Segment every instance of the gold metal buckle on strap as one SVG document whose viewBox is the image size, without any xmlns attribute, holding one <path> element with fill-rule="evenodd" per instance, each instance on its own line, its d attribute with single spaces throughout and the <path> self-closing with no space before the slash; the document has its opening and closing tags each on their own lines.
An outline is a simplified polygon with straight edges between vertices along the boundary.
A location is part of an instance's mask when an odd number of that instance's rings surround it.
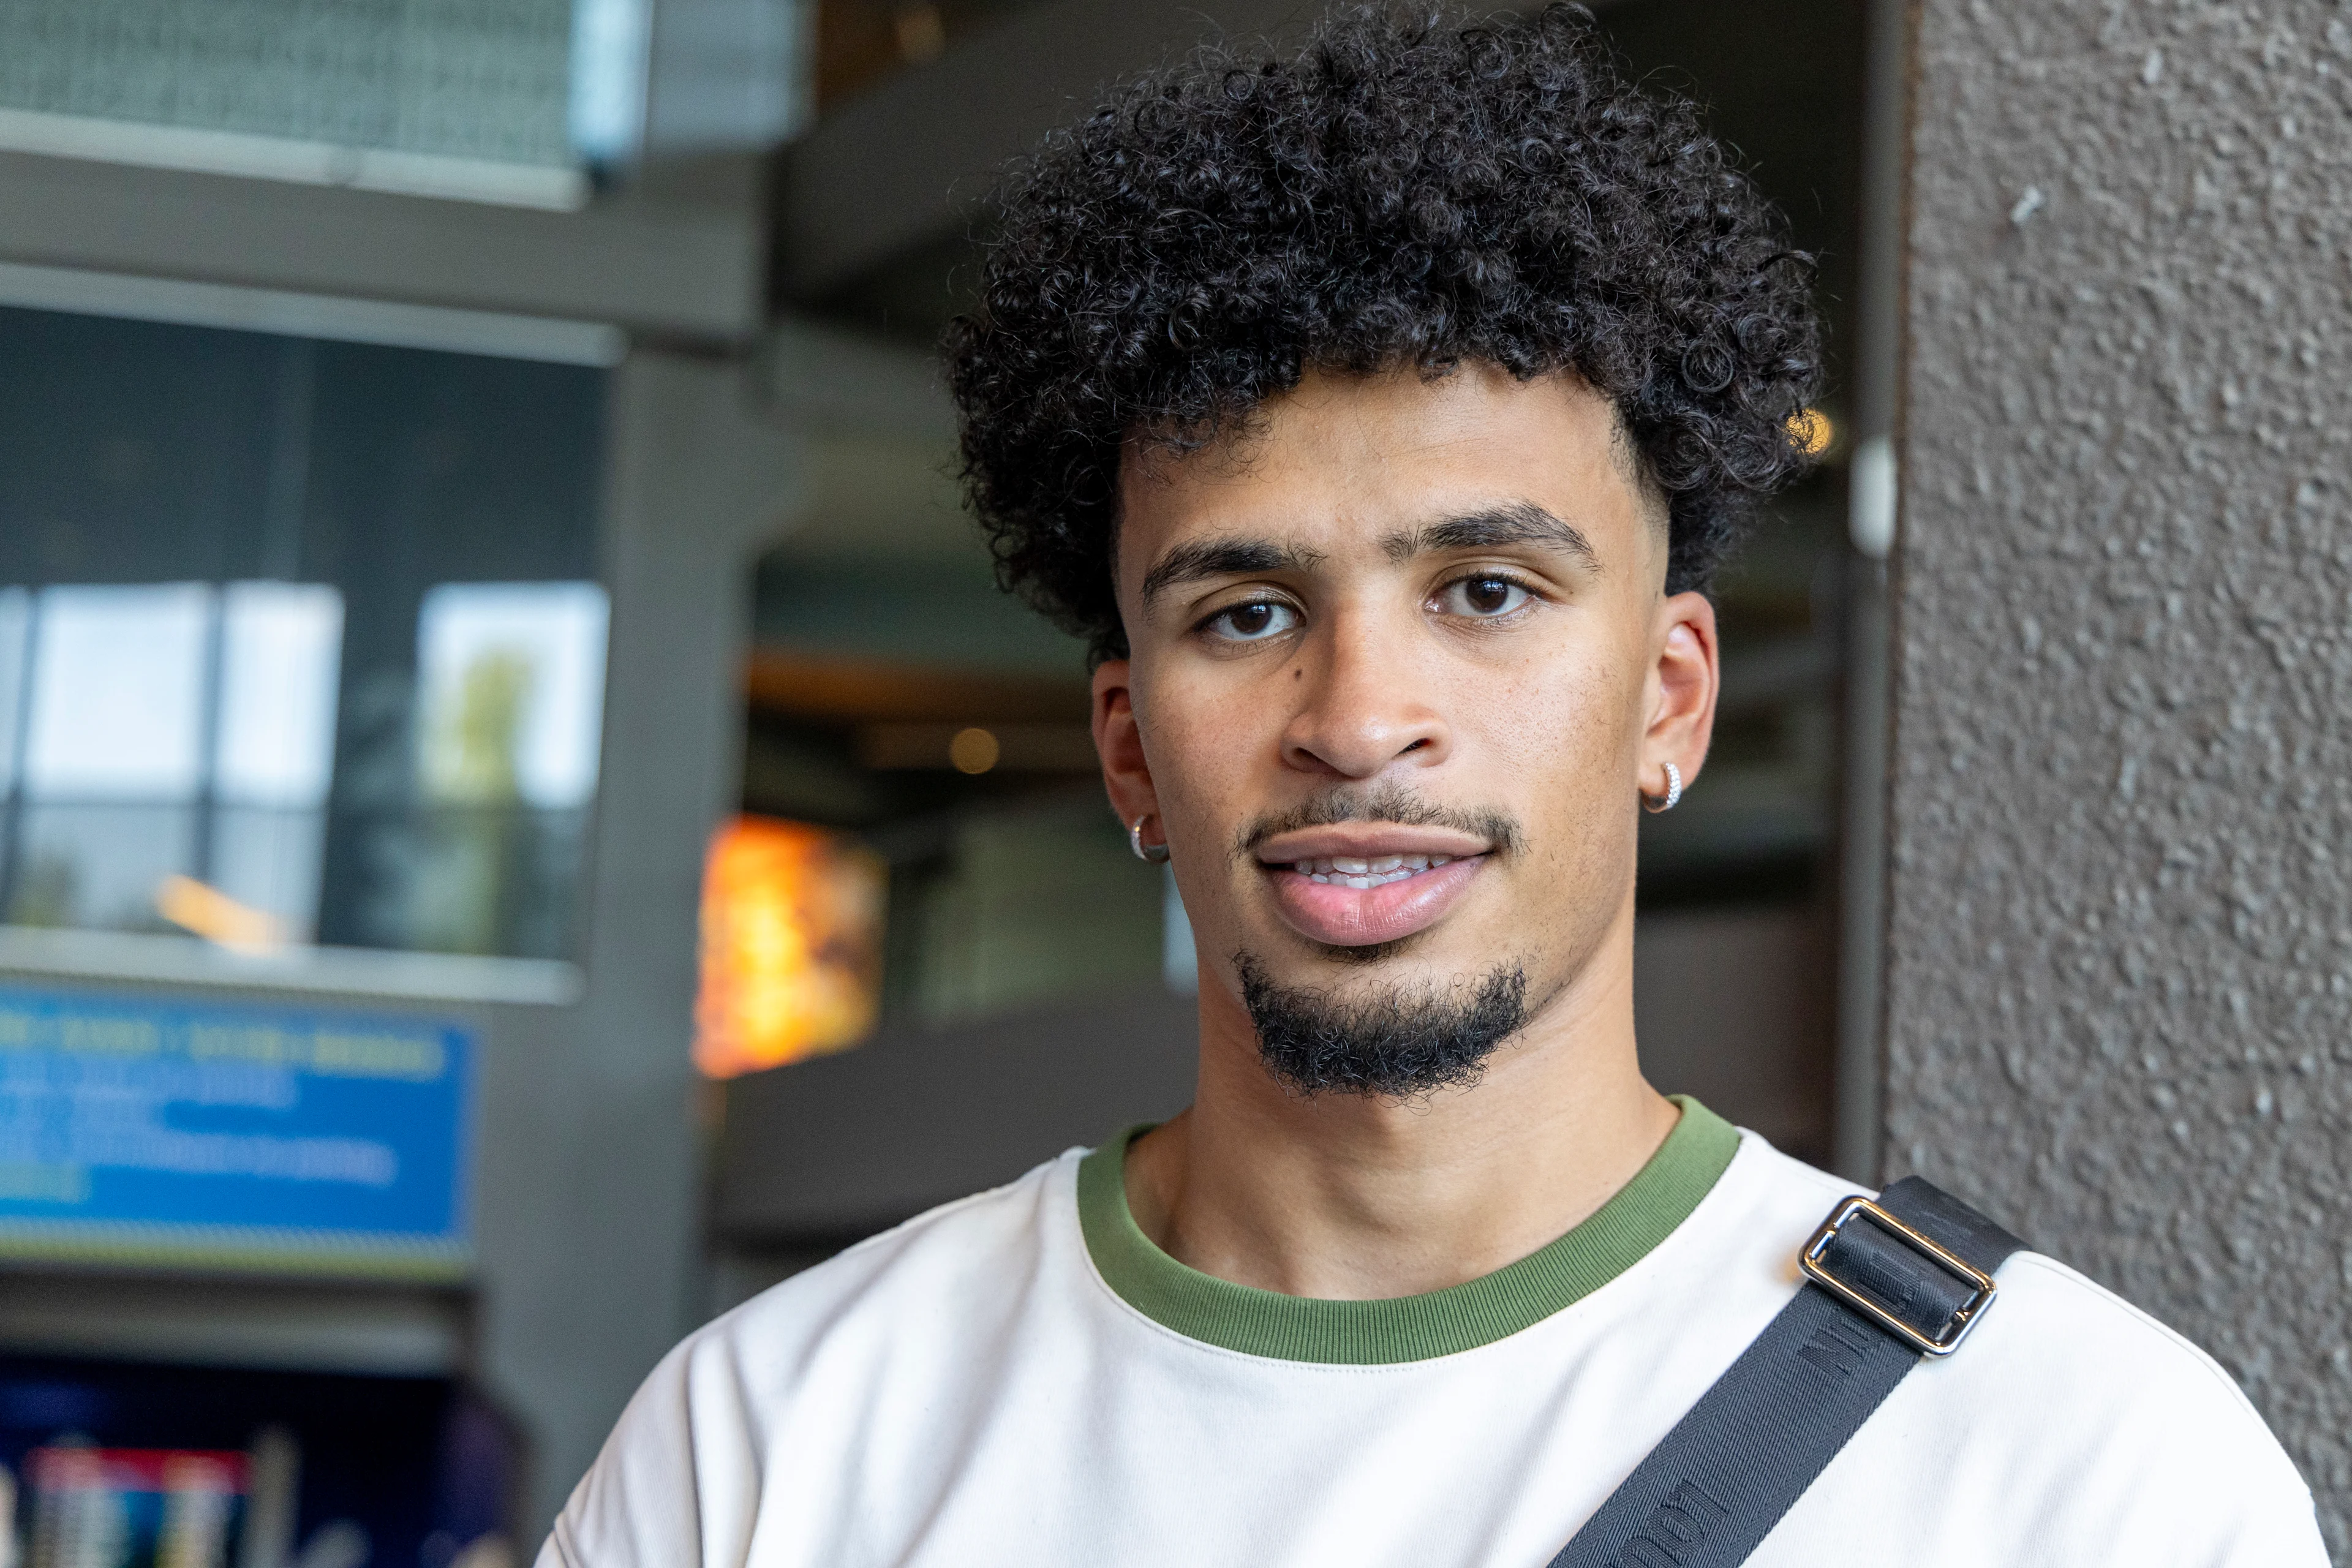
<svg viewBox="0 0 2352 1568">
<path fill-rule="evenodd" d="M 1869 1199 L 1855 1194 L 1839 1205 L 1809 1242 L 1799 1259 L 1803 1274 L 1927 1355 L 1939 1357 L 1952 1354 L 1994 1298 L 1998 1288 L 1992 1276 L 1972 1266 Z M 1831 1272 L 1823 1258 L 1826 1249 L 1849 1222 L 1861 1215 L 1944 1270 L 1973 1287 L 1974 1295 L 1954 1312 L 1942 1336 L 1933 1338 L 1901 1320 L 1853 1285 Z"/>
</svg>

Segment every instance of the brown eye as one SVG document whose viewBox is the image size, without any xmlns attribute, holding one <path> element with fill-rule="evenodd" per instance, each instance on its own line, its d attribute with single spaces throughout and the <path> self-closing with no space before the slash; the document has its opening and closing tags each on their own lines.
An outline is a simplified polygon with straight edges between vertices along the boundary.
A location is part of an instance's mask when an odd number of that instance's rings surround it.
<svg viewBox="0 0 2352 1568">
<path fill-rule="evenodd" d="M 1205 628 L 1213 636 L 1229 642 L 1262 641 L 1293 628 L 1297 622 L 1297 612 L 1290 606 L 1277 602 L 1257 601 L 1237 605 L 1215 616 Z"/>
<path fill-rule="evenodd" d="M 1448 613 L 1476 618 L 1496 618 L 1515 612 L 1526 604 L 1529 595 L 1525 586 L 1511 579 L 1492 574 L 1465 578 L 1449 584 L 1440 599 Z"/>
</svg>

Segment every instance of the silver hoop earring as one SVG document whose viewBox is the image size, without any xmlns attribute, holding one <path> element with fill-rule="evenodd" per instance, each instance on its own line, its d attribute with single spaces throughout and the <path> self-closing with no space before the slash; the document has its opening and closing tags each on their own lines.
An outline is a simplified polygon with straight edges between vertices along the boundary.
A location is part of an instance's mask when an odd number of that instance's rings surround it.
<svg viewBox="0 0 2352 1568">
<path fill-rule="evenodd" d="M 1644 809 L 1653 814 L 1662 814 L 1671 810 L 1678 804 L 1683 793 L 1683 780 L 1677 765 L 1670 761 L 1663 764 L 1666 774 L 1667 789 L 1664 796 L 1658 797 L 1643 795 L 1642 799 Z"/>
<path fill-rule="evenodd" d="M 1165 843 L 1147 846 L 1141 839 L 1141 830 L 1144 824 L 1150 820 L 1150 814 L 1137 817 L 1128 827 L 1131 850 L 1138 858 L 1150 864 L 1165 864 L 1171 858 L 1171 850 Z"/>
</svg>

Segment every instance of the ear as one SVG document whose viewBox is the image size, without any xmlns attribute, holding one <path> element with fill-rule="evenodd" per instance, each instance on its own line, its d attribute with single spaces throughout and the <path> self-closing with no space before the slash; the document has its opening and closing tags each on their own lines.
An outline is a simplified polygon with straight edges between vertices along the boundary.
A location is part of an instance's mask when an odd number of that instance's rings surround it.
<svg viewBox="0 0 2352 1568">
<path fill-rule="evenodd" d="M 1138 722 L 1132 708 L 1129 662 L 1124 659 L 1107 660 L 1096 669 L 1092 681 L 1091 727 L 1109 799 L 1123 826 L 1133 824 L 1139 817 L 1158 815 L 1158 803 Z M 1156 838 L 1165 839 L 1164 825 Z"/>
<path fill-rule="evenodd" d="M 1661 600 L 1652 639 L 1653 661 L 1645 679 L 1645 726 L 1637 757 L 1636 789 L 1655 798 L 1668 794 L 1665 763 L 1675 763 L 1686 788 L 1696 779 L 1707 753 L 1720 684 L 1719 651 L 1714 606 L 1703 594 L 1685 592 Z"/>
</svg>

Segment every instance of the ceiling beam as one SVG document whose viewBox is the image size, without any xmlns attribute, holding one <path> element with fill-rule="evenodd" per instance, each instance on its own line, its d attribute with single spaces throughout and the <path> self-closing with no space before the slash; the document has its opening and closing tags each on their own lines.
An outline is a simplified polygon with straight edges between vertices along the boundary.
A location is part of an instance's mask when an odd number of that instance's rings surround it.
<svg viewBox="0 0 2352 1568">
<path fill-rule="evenodd" d="M 31 154 L 0 153 L 0 262 L 215 283 L 242 288 L 607 322 L 662 339 L 736 343 L 752 339 L 763 322 L 761 248 L 765 167 L 747 158 L 714 159 L 680 172 L 681 191 L 647 179 L 568 213 Z"/>
<path fill-rule="evenodd" d="M 778 280 L 787 299 L 822 300 L 876 267 L 968 228 L 1001 166 L 1089 107 L 1106 84 L 1177 56 L 1203 39 L 1294 36 L 1325 7 L 1316 0 L 1220 0 L 1180 5 L 1170 0 L 1047 0 L 924 65 L 907 69 L 834 110 L 783 153 L 778 214 Z"/>
</svg>

